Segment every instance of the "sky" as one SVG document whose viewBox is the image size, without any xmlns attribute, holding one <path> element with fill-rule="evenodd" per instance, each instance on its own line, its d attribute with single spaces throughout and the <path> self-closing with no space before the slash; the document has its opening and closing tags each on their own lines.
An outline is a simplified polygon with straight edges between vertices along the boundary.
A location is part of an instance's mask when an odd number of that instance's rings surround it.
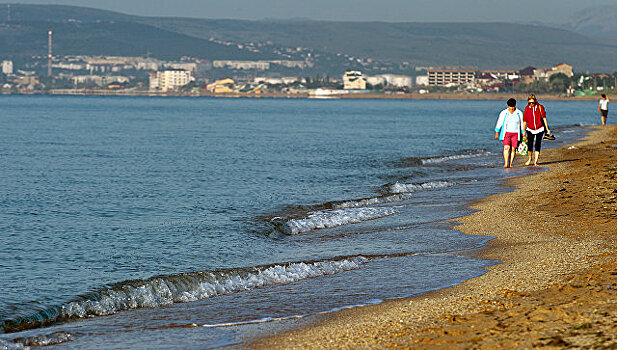
<svg viewBox="0 0 617 350">
<path fill-rule="evenodd" d="M 243 19 L 255 20 L 266 19 L 298 19 L 361 21 L 411 22 L 521 22 L 560 23 L 577 12 L 587 7 L 614 4 L 614 0 L 10 0 L 9 3 L 38 4 L 57 4 L 90 7 L 137 15 L 150 16 Z"/>
</svg>

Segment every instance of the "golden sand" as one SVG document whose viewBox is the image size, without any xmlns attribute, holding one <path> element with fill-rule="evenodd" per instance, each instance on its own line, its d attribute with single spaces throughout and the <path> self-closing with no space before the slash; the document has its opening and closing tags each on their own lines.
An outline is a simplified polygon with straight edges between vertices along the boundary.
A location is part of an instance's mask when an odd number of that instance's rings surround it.
<svg viewBox="0 0 617 350">
<path fill-rule="evenodd" d="M 559 149 L 542 151 L 540 165 L 548 167 L 549 171 L 512 179 L 507 183 L 517 188 L 514 192 L 489 196 L 471 206 L 480 211 L 456 220 L 461 223 L 456 228 L 465 233 L 496 236 L 480 253 L 480 257 L 499 260 L 503 263 L 489 267 L 487 273 L 458 285 L 414 298 L 388 302 L 383 304 L 340 311 L 326 320 L 311 326 L 259 340 L 248 346 L 259 349 L 326 349 L 425 348 L 464 349 L 527 348 L 546 347 L 617 348 L 617 250 L 615 243 L 617 236 L 617 125 L 594 128 L 585 141 Z M 521 167 L 524 159 L 518 157 L 514 164 Z"/>
</svg>

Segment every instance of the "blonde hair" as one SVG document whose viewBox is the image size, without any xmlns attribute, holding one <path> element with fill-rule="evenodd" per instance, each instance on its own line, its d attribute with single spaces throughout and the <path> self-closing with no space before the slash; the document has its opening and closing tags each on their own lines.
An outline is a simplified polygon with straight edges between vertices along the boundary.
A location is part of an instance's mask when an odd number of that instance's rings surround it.
<svg viewBox="0 0 617 350">
<path fill-rule="evenodd" d="M 532 99 L 537 102 L 537 98 L 536 98 L 535 94 L 530 94 L 528 98 L 528 100 Z"/>
</svg>

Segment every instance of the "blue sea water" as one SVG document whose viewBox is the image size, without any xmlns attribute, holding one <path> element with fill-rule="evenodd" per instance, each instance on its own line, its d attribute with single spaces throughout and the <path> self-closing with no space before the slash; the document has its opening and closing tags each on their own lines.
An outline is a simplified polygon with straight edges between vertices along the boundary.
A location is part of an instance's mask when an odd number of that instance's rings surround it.
<svg viewBox="0 0 617 350">
<path fill-rule="evenodd" d="M 46 345 L 53 348 L 199 348 L 216 347 L 245 342 L 242 325 L 280 323 L 284 320 L 424 293 L 482 274 L 485 267 L 496 262 L 469 257 L 466 252 L 482 246 L 490 237 L 459 234 L 445 220 L 470 213 L 467 207 L 472 200 L 507 189 L 499 184 L 503 178 L 542 170 L 538 168 L 502 169 L 501 144 L 493 139 L 493 128 L 504 101 L 246 99 L 0 96 L 0 302 L 0 346 Z M 545 107 L 558 141 L 545 141 L 544 146 L 555 147 L 582 136 L 582 125 L 598 124 L 595 102 L 546 102 Z"/>
</svg>

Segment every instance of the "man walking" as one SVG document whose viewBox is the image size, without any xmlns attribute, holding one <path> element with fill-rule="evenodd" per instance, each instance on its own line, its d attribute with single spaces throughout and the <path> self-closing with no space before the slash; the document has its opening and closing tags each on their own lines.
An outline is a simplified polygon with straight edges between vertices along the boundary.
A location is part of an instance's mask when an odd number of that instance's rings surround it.
<svg viewBox="0 0 617 350">
<path fill-rule="evenodd" d="M 608 104 L 610 100 L 605 94 L 601 94 L 602 98 L 599 102 L 598 108 L 598 112 L 600 112 L 602 125 L 605 126 L 607 121 L 608 111 Z"/>
</svg>

